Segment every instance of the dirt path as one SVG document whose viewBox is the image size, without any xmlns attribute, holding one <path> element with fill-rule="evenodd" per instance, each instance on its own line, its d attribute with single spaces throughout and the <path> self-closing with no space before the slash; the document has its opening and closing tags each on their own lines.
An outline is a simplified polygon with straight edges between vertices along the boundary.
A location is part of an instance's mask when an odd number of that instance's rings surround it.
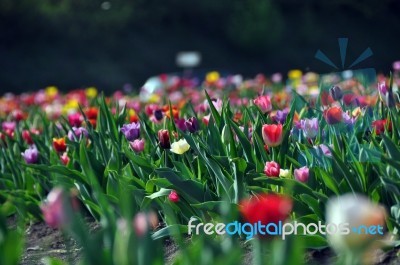
<svg viewBox="0 0 400 265">
<path fill-rule="evenodd" d="M 80 247 L 71 240 L 70 244 L 70 251 L 68 251 L 65 243 L 65 239 L 60 231 L 49 227 L 44 222 L 38 222 L 30 225 L 26 231 L 26 248 L 22 258 L 21 265 L 43 265 L 45 264 L 43 260 L 46 257 L 53 257 L 58 258 L 64 261 L 71 261 L 72 264 L 78 264 L 80 257 Z M 334 259 L 334 254 L 329 248 L 318 251 L 314 250 L 308 251 L 305 258 L 307 265 L 326 264 L 331 264 Z M 380 265 L 396 265 L 400 264 L 400 249 L 399 247 L 387 252 L 379 252 L 375 254 L 375 259 L 373 264 Z M 179 249 L 171 240 L 165 240 L 165 260 L 166 264 L 172 264 L 175 255 Z M 251 264 L 251 252 L 249 248 L 243 258 L 243 265 Z M 93 222 L 89 222 L 91 230 L 98 229 L 99 225 Z"/>
</svg>

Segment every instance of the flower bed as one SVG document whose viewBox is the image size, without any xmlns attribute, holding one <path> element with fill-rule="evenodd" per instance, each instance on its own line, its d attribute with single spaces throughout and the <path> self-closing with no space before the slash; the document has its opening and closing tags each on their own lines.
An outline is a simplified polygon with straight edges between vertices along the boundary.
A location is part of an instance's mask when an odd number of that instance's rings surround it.
<svg viewBox="0 0 400 265">
<path fill-rule="evenodd" d="M 168 78 L 160 76 L 161 86 L 151 92 L 142 90 L 140 96 L 117 91 L 110 97 L 100 96 L 95 88 L 79 89 L 63 94 L 55 87 L 20 95 L 5 94 L 0 100 L 1 131 L 0 136 L 0 211 L 2 218 L 14 215 L 20 219 L 18 229 L 9 229 L 0 221 L 0 264 L 18 264 L 23 248 L 23 225 L 30 220 L 43 220 L 50 226 L 73 238 L 82 249 L 82 264 L 160 264 L 164 262 L 163 239 L 171 237 L 181 250 L 173 259 L 173 264 L 240 264 L 244 249 L 242 244 L 251 245 L 252 263 L 257 264 L 300 264 L 307 249 L 323 249 L 330 246 L 339 254 L 337 262 L 347 264 L 365 263 L 375 249 L 393 249 L 396 245 L 400 218 L 399 189 L 400 166 L 399 97 L 396 78 L 378 77 L 378 84 L 364 84 L 358 76 L 340 81 L 332 75 L 332 84 L 327 88 L 319 86 L 317 74 L 292 71 L 284 84 L 278 74 L 269 79 L 261 75 L 245 81 L 239 76 L 220 77 L 216 72 L 210 73 L 200 85 L 195 79 Z M 98 231 L 90 234 L 84 216 L 93 217 L 100 225 Z M 48 264 L 62 264 L 54 259 Z"/>
</svg>

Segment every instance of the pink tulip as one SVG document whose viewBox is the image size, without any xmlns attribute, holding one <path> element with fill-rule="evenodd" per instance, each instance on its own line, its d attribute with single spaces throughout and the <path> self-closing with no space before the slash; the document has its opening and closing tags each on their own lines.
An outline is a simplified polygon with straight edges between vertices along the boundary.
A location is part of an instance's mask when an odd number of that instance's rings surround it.
<svg viewBox="0 0 400 265">
<path fill-rule="evenodd" d="M 172 192 L 168 195 L 168 199 L 172 202 L 175 203 L 179 202 L 180 199 L 178 193 L 175 191 L 170 191 Z"/>
<path fill-rule="evenodd" d="M 260 96 L 253 100 L 254 104 L 260 108 L 263 113 L 266 113 L 272 110 L 272 106 L 271 101 L 269 96 L 265 95 L 261 96 Z"/>
<path fill-rule="evenodd" d="M 265 168 L 264 169 L 264 173 L 269 177 L 278 177 L 280 173 L 280 165 L 277 163 L 273 161 L 271 162 L 266 162 Z"/>
<path fill-rule="evenodd" d="M 130 142 L 130 146 L 132 149 L 133 150 L 138 153 L 142 152 L 144 149 L 145 140 L 143 139 L 137 139 L 132 142 Z"/>
<path fill-rule="evenodd" d="M 304 167 L 297 169 L 294 170 L 294 173 L 295 179 L 303 183 L 308 181 L 309 175 L 309 168 L 305 166 Z"/>
<path fill-rule="evenodd" d="M 41 205 L 41 208 L 45 222 L 52 228 L 62 228 L 66 226 L 70 221 L 70 217 L 68 211 L 65 207 L 68 202 L 64 199 L 72 199 L 69 201 L 71 209 L 78 210 L 78 202 L 75 196 L 71 196 L 70 194 L 66 194 L 62 188 L 55 188 L 48 194 L 46 203 Z"/>
</svg>

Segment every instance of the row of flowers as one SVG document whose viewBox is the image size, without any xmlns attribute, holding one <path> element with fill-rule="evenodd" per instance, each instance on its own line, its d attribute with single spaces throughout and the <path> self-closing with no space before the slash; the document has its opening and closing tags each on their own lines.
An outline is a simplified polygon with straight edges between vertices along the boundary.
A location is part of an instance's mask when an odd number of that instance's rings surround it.
<svg viewBox="0 0 400 265">
<path fill-rule="evenodd" d="M 369 200 L 381 203 L 392 215 L 387 217 L 384 210 L 376 219 L 356 217 L 379 225 L 385 217 L 389 232 L 395 234 L 399 223 L 398 207 L 399 191 L 392 187 L 398 186 L 400 145 L 399 101 L 395 76 L 389 79 L 379 76 L 377 82 L 369 86 L 363 85 L 355 78 L 337 80 L 327 88 L 315 88 L 317 80 L 315 75 L 292 71 L 284 84 L 282 77 L 275 75 L 270 80 L 260 75 L 250 80 L 242 80 L 238 77 L 225 78 L 214 72 L 208 75 L 200 88 L 189 82 L 169 83 L 169 76 L 160 76 L 163 86 L 149 98 L 150 102 L 140 102 L 140 96 L 117 92 L 111 97 L 100 96 L 94 87 L 62 94 L 54 86 L 35 93 L 20 95 L 6 95 L 0 100 L 1 202 L 12 202 L 16 206 L 9 209 L 9 214 L 26 212 L 25 218 L 43 218 L 50 227 L 62 229 L 76 237 L 79 242 L 87 242 L 92 237 L 81 230 L 82 223 L 76 220 L 75 212 L 79 211 L 101 222 L 104 241 L 93 244 L 106 253 L 115 247 L 127 248 L 128 240 L 124 237 L 131 231 L 141 245 L 131 253 L 143 252 L 135 258 L 146 256 L 145 264 L 155 264 L 160 257 L 149 255 L 152 243 L 166 236 L 174 236 L 178 243 L 187 230 L 187 222 L 193 218 L 202 221 L 218 222 L 242 218 L 250 223 L 258 221 L 277 223 L 288 219 L 311 222 L 328 221 L 335 211 L 325 214 L 324 205 L 333 197 L 351 193 L 361 193 L 368 197 L 365 208 L 375 209 Z M 115 259 L 118 255 L 98 261 L 93 248 L 84 245 L 87 264 L 130 264 L 139 262 L 118 263 Z M 328 245 L 327 236 L 319 234 L 303 238 L 307 247 L 321 248 Z M 192 252 L 183 250 L 181 258 L 195 259 Z M 231 250 L 240 252 L 240 243 L 232 241 Z M 353 240 L 361 242 L 366 238 L 360 237 Z M 207 243 L 211 238 L 199 238 Z M 126 226 L 131 220 L 134 226 Z"/>
</svg>

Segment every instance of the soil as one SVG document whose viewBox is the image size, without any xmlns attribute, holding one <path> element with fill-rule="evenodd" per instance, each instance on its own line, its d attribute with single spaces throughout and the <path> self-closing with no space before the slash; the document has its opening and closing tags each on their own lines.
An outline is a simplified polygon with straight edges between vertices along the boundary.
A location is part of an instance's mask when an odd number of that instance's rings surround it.
<svg viewBox="0 0 400 265">
<path fill-rule="evenodd" d="M 60 259 L 64 261 L 70 262 L 70 264 L 78 264 L 80 257 L 80 247 L 73 241 L 63 236 L 60 230 L 50 228 L 44 222 L 37 222 L 29 225 L 26 231 L 26 247 L 21 262 L 22 265 L 45 265 L 44 257 L 52 257 Z M 327 248 L 320 250 L 312 250 L 308 251 L 305 257 L 306 264 L 310 265 L 325 264 L 334 264 L 335 256 L 331 249 Z M 379 265 L 391 265 L 400 264 L 400 247 L 398 247 L 386 252 L 380 251 L 374 254 L 374 260 L 372 264 Z M 177 245 L 171 239 L 166 239 L 164 244 L 165 260 L 165 264 L 172 264 L 175 255 L 179 250 Z M 251 249 L 247 248 L 248 250 L 243 258 L 243 265 L 251 264 Z M 99 224 L 93 222 L 88 222 L 90 227 L 93 231 L 99 228 Z M 15 227 L 15 221 L 12 217 L 7 221 L 10 227 Z M 68 247 L 66 243 L 68 241 Z"/>
</svg>

